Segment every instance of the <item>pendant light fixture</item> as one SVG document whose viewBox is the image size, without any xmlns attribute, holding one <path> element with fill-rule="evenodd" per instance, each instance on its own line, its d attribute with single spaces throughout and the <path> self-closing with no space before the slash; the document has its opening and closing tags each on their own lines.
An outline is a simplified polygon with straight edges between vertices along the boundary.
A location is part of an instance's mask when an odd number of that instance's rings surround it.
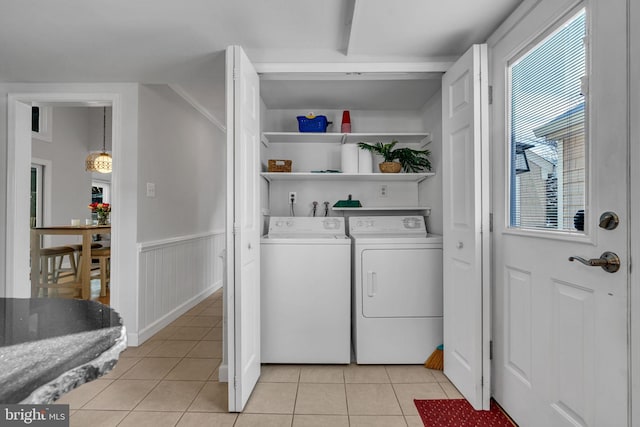
<svg viewBox="0 0 640 427">
<path fill-rule="evenodd" d="M 111 155 L 106 152 L 106 107 L 103 107 L 103 143 L 102 152 L 96 152 L 89 154 L 86 160 L 86 171 L 104 173 L 112 173 L 112 159 Z"/>
</svg>

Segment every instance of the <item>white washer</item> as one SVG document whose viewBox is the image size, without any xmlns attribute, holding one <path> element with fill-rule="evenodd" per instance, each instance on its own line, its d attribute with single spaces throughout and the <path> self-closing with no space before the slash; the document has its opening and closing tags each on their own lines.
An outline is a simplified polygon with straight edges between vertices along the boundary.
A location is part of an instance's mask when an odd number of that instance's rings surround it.
<svg viewBox="0 0 640 427">
<path fill-rule="evenodd" d="M 350 217 L 349 222 L 349 233 L 353 241 L 352 280 L 353 291 L 352 332 L 356 362 L 360 364 L 422 364 L 442 341 L 443 333 L 442 254 L 442 236 L 427 234 L 424 218 L 419 216 L 379 216 L 375 217 Z"/>
<path fill-rule="evenodd" d="M 261 239 L 261 358 L 263 363 L 327 363 L 350 364 L 350 307 L 351 240 L 346 236 L 344 218 L 334 217 L 271 217 L 269 225 L 269 234 Z"/>
</svg>

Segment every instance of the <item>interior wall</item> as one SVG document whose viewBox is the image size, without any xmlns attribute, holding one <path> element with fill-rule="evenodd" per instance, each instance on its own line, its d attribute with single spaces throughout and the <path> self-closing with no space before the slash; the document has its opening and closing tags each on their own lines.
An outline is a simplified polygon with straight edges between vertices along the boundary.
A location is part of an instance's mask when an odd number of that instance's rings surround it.
<svg viewBox="0 0 640 427">
<path fill-rule="evenodd" d="M 222 286 L 223 263 L 220 256 L 224 247 L 226 154 L 225 150 L 226 136 L 211 120 L 170 87 L 165 85 L 141 85 L 139 91 L 140 107 L 139 111 L 138 224 L 138 249 L 140 290 L 138 344 L 143 342 L 201 300 Z M 147 192 L 148 183 L 155 185 L 155 196 Z"/>
<path fill-rule="evenodd" d="M 105 150 L 110 153 L 112 152 L 112 107 L 106 107 L 106 128 L 103 133 L 103 129 L 105 127 L 103 121 L 103 107 L 93 107 L 88 109 L 89 119 L 89 131 L 88 150 L 87 155 L 91 152 L 103 150 L 103 135 L 104 133 Z M 98 180 L 104 182 L 111 182 L 112 173 L 102 174 L 104 173 L 93 172 L 91 175 L 93 180 Z"/>
<path fill-rule="evenodd" d="M 338 200 L 347 200 L 350 194 L 354 200 L 359 200 L 364 207 L 387 206 L 417 206 L 418 183 L 410 182 L 368 182 L 344 181 L 320 181 L 294 180 L 292 181 L 272 181 L 270 190 L 271 198 L 271 216 L 290 216 L 290 206 L 288 200 L 289 192 L 296 192 L 296 202 L 294 206 L 295 216 L 312 216 L 313 201 L 318 202 L 316 216 L 324 216 L 324 202 L 329 202 L 329 211 L 327 216 L 342 216 L 346 214 L 342 211 L 335 211 L 331 209 Z M 379 196 L 380 185 L 385 185 L 388 196 L 383 198 Z M 351 215 L 371 215 L 370 210 L 365 213 L 347 212 Z M 388 213 L 392 215 L 397 213 Z"/>
<path fill-rule="evenodd" d="M 138 185 L 139 191 L 138 242 L 145 242 L 208 232 L 223 228 L 225 215 L 224 183 L 225 177 L 225 135 L 166 85 L 140 85 L 139 156 Z M 155 197 L 147 197 L 147 183 L 155 184 Z"/>
<path fill-rule="evenodd" d="M 88 114 L 89 130 L 87 148 L 90 151 L 101 151 L 103 147 L 103 128 L 105 127 L 103 122 L 103 107 L 87 107 Z M 106 107 L 106 126 L 104 134 L 105 138 L 104 139 L 106 151 L 111 153 L 112 149 L 112 107 Z"/>
<path fill-rule="evenodd" d="M 226 124 L 226 104 L 225 100 L 226 82 L 226 51 L 223 50 L 209 54 L 197 63 L 190 64 L 190 72 L 184 73 L 181 79 L 170 86 L 180 91 L 197 110 L 224 131 Z"/>
<path fill-rule="evenodd" d="M 435 175 L 422 182 L 419 187 L 419 198 L 420 204 L 431 207 L 431 213 L 427 220 L 427 226 L 430 233 L 442 234 L 443 230 L 442 203 L 443 198 L 442 181 L 442 97 L 441 90 L 425 104 L 422 111 L 423 123 L 424 128 L 431 134 L 432 141 L 426 148 L 431 151 L 430 159 L 432 167 L 432 171 Z"/>
<path fill-rule="evenodd" d="M 83 224 L 85 218 L 90 218 L 90 213 L 87 206 L 91 199 L 91 174 L 85 171 L 85 160 L 88 153 L 88 145 L 90 132 L 89 107 L 61 107 L 53 106 L 52 111 L 52 141 L 48 142 L 36 138 L 32 138 L 32 157 L 51 161 L 51 194 L 47 196 L 51 202 L 51 217 L 43 219 L 43 225 L 69 225 L 72 218 L 80 219 Z M 67 243 L 79 243 L 79 236 L 51 236 L 51 244 L 55 246 Z"/>
</svg>

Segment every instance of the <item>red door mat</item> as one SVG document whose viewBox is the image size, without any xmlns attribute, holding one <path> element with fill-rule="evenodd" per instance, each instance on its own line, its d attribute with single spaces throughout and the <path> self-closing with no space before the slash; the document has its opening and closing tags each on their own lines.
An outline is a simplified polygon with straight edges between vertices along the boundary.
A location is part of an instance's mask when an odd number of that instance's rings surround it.
<svg viewBox="0 0 640 427">
<path fill-rule="evenodd" d="M 492 399 L 489 411 L 476 411 L 465 399 L 435 400 L 423 400 L 413 399 L 425 427 L 497 427 L 502 426 L 511 427 L 518 426 L 507 417 Z"/>
</svg>

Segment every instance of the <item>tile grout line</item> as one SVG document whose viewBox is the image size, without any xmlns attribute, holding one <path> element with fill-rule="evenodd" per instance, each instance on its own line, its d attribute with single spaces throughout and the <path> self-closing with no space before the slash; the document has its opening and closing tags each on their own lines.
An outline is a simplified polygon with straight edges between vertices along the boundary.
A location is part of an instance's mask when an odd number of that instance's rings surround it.
<svg viewBox="0 0 640 427">
<path fill-rule="evenodd" d="M 403 409 L 398 396 L 397 393 L 395 385 L 391 380 L 390 376 L 387 370 L 387 368 L 385 365 L 385 370 L 390 379 L 391 387 L 392 389 L 397 402 L 400 409 L 401 414 L 406 425 L 408 426 L 408 423 L 406 419 L 406 416 Z"/>
<path fill-rule="evenodd" d="M 298 371 L 296 387 L 296 394 L 294 400 L 293 412 L 292 414 L 290 427 L 293 427 L 294 420 L 295 418 L 298 396 L 300 388 L 301 369 L 299 367 Z"/>
<path fill-rule="evenodd" d="M 173 426 L 177 426 L 181 421 L 188 412 L 189 414 L 189 409 L 193 404 L 199 395 L 206 386 L 209 381 L 210 376 L 209 374 L 203 384 L 199 391 L 197 392 L 192 400 L 186 407 L 179 418 Z M 194 348 L 206 340 L 200 339 Z M 188 354 L 193 351 L 193 347 L 185 356 L 183 359 L 186 359 Z M 237 421 L 238 417 L 237 414 L 234 422 L 234 426 Z M 203 337 L 208 335 L 210 331 L 203 335 Z M 214 370 L 214 374 L 216 369 L 218 369 L 219 365 Z M 209 328 L 212 329 L 214 328 Z"/>
<path fill-rule="evenodd" d="M 206 385 L 208 381 L 210 376 L 208 376 L 202 384 L 202 385 L 195 394 L 193 398 L 186 406 L 181 415 L 174 425 L 175 426 L 179 424 L 182 419 L 188 412 L 188 410 L 198 396 L 202 391 Z M 185 354 L 165 375 L 158 383 L 149 393 L 155 389 L 183 360 L 187 359 L 187 355 L 204 340 L 200 339 L 192 348 L 188 350 Z M 144 400 L 143 398 L 138 405 Z M 202 335 L 206 337 L 206 334 Z M 171 381 L 170 379 L 166 381 Z M 149 395 L 147 394 L 145 398 Z"/>
<path fill-rule="evenodd" d="M 342 376 L 343 384 L 345 392 L 345 397 L 347 412 L 347 423 L 349 427 L 351 427 L 351 416 L 349 408 L 349 402 L 347 388 L 345 372 L 345 370 L 343 367 L 342 372 Z"/>
<path fill-rule="evenodd" d="M 399 398 L 396 391 L 395 384 L 392 379 L 388 369 L 388 365 L 383 365 L 393 392 L 400 410 L 402 418 L 406 426 L 408 427 L 408 422 L 405 415 Z"/>
</svg>

